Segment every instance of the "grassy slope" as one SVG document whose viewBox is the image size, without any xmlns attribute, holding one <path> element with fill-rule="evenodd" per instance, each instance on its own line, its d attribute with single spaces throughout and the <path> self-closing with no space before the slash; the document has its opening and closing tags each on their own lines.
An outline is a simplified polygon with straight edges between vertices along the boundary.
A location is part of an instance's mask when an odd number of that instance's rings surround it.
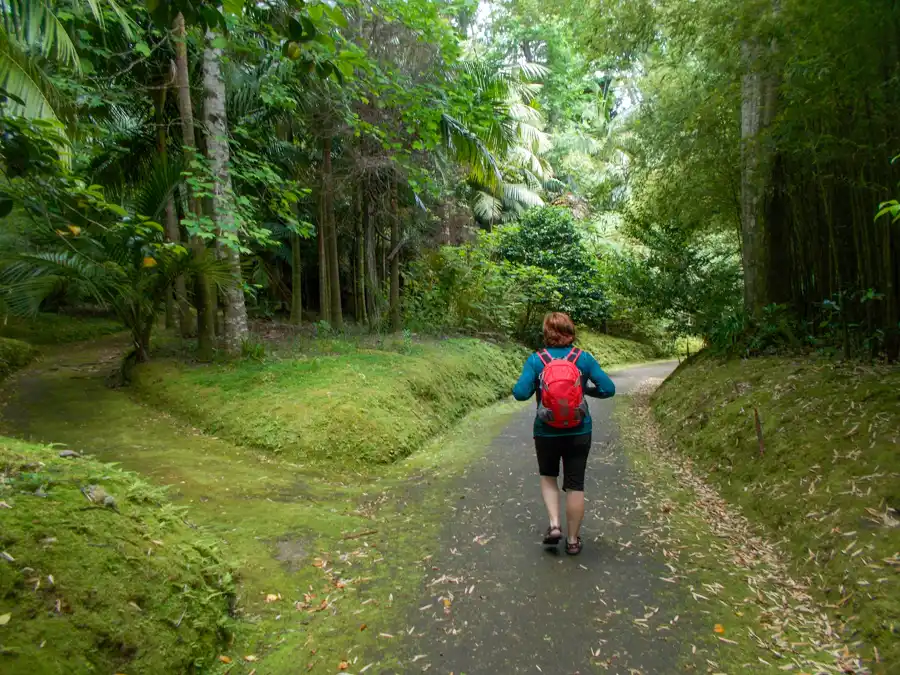
<svg viewBox="0 0 900 675">
<path fill-rule="evenodd" d="M 123 331 L 123 325 L 111 319 L 88 317 L 78 317 L 49 313 L 42 313 L 32 318 L 7 317 L 0 324 L 0 336 L 24 341 L 33 345 L 56 345 L 87 341 Z"/>
<path fill-rule="evenodd" d="M 602 367 L 617 365 L 646 362 L 658 359 L 664 356 L 655 347 L 630 340 L 591 332 L 586 330 L 579 330 L 577 342 L 578 346 L 590 352 L 598 361 Z"/>
<path fill-rule="evenodd" d="M 187 672 L 195 665 L 211 664 L 224 640 L 233 585 L 229 566 L 223 562 L 213 540 L 185 525 L 183 509 L 170 504 L 160 490 L 115 467 L 85 458 L 60 458 L 57 450 L 0 437 L 0 550 L 6 554 L 0 562 L 0 624 L 0 673 L 27 672 L 35 675 L 88 672 L 127 673 Z M 90 504 L 79 488 L 98 483 L 117 501 L 119 511 Z M 47 496 L 34 494 L 40 488 Z"/>
<path fill-rule="evenodd" d="M 27 343 L 14 339 L 0 338 L 0 381 L 17 370 L 26 366 L 37 356 L 37 350 Z"/>
<path fill-rule="evenodd" d="M 431 437 L 442 432 L 467 413 L 507 396 L 521 364 L 521 353 L 475 340 L 458 339 L 406 346 L 405 353 L 357 347 L 343 342 L 342 353 L 304 353 L 285 359 L 249 360 L 210 366 L 186 367 L 174 361 L 161 361 L 140 367 L 135 374 L 135 387 L 142 397 L 185 416 L 208 432 L 301 461 L 335 461 L 349 467 L 389 463 L 410 454 Z"/>
<path fill-rule="evenodd" d="M 426 576 L 433 573 L 427 559 L 446 511 L 445 493 L 437 487 L 454 475 L 500 431 L 520 405 L 504 403 L 478 410 L 407 458 L 363 479 L 337 466 L 323 475 L 306 474 L 290 460 L 205 435 L 156 409 L 138 404 L 127 389 L 107 388 L 103 363 L 114 364 L 121 347 L 97 344 L 80 350 L 50 352 L 43 368 L 21 384 L 0 418 L 3 431 L 63 442 L 75 449 L 89 449 L 105 461 L 115 461 L 159 484 L 170 484 L 172 500 L 190 507 L 191 519 L 228 542 L 228 556 L 238 562 L 235 641 L 219 653 L 233 661 L 229 664 L 214 663 L 205 673 L 334 673 L 342 660 L 367 659 L 352 666 L 355 673 L 367 662 L 380 661 L 382 666 L 370 672 L 405 672 L 395 659 L 405 656 L 397 643 L 408 627 L 405 608 L 417 602 Z M 386 643 L 380 633 L 397 634 L 397 640 Z M 187 672 L 162 666 L 152 672 Z M 365 532 L 372 534 L 356 538 L 343 537 Z M 10 610 L 0 601 L 0 614 Z M 389 645 L 394 656 L 384 655 Z"/>
<path fill-rule="evenodd" d="M 884 663 L 900 666 L 900 580 L 897 573 L 900 532 L 895 509 L 900 508 L 900 370 L 772 357 L 726 363 L 704 358 L 681 370 L 660 389 L 654 400 L 655 414 L 668 435 L 707 472 L 726 498 L 740 505 L 746 515 L 772 529 L 783 542 L 801 572 L 811 578 L 835 613 L 858 631 L 863 655 L 872 659 L 876 647 Z M 754 407 L 760 411 L 765 449 L 761 457 L 754 422 Z"/>
</svg>

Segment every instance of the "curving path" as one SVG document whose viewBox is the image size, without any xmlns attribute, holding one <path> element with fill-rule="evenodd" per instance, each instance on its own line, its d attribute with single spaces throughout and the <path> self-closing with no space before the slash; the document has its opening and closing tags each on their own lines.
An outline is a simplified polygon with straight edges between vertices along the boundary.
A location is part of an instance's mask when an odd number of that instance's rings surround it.
<svg viewBox="0 0 900 675">
<path fill-rule="evenodd" d="M 584 526 L 585 551 L 577 557 L 545 552 L 540 542 L 546 518 L 535 476 L 536 468 L 531 435 L 532 403 L 496 438 L 483 458 L 471 466 L 447 497 L 448 516 L 420 605 L 409 619 L 420 631 L 413 634 L 407 672 L 419 672 L 426 663 L 436 672 L 471 675 L 494 673 L 539 673 L 565 675 L 606 672 L 624 675 L 678 673 L 683 647 L 671 621 L 678 612 L 669 585 L 659 579 L 669 572 L 642 541 L 643 514 L 634 506 L 641 489 L 630 477 L 625 458 L 617 445 L 616 424 L 612 416 L 613 401 L 591 401 L 595 430 L 586 486 L 588 505 Z M 612 373 L 619 394 L 626 394 L 645 378 L 664 378 L 677 366 L 676 362 L 643 366 Z"/>
</svg>

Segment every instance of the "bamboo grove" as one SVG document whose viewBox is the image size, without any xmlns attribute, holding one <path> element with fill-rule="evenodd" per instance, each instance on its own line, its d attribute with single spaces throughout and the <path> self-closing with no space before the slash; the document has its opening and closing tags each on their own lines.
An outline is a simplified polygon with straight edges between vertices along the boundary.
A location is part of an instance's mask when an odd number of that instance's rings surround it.
<svg viewBox="0 0 900 675">
<path fill-rule="evenodd" d="M 845 356 L 887 352 L 895 359 L 900 353 L 898 278 L 900 264 L 896 202 L 898 168 L 893 160 L 900 150 L 898 119 L 900 11 L 895 3 L 863 0 L 746 0 L 739 2 L 596 2 L 590 3 L 590 20 L 583 25 L 579 36 L 588 51 L 631 74 L 639 84 L 642 110 L 629 142 L 634 156 L 632 220 L 639 228 L 668 221 L 697 238 L 724 231 L 741 253 L 746 311 L 759 322 L 785 311 L 812 336 L 835 332 Z"/>
</svg>

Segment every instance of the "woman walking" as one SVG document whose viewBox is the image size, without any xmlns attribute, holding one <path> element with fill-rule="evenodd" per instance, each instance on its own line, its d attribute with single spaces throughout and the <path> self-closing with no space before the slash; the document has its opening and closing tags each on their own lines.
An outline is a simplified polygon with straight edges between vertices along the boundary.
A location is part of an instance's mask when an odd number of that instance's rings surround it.
<svg viewBox="0 0 900 675">
<path fill-rule="evenodd" d="M 558 481 L 561 460 L 563 467 L 563 489 L 566 493 L 567 554 L 578 555 L 582 549 L 580 530 L 584 514 L 584 485 L 586 465 L 591 446 L 592 420 L 584 397 L 609 398 L 615 395 L 615 385 L 591 354 L 574 347 L 575 327 L 568 315 L 554 311 L 545 317 L 543 327 L 545 348 L 529 356 L 524 365 L 522 374 L 512 390 L 515 400 L 525 401 L 537 392 L 537 410 L 534 423 L 534 439 L 539 469 L 542 495 L 549 515 L 549 525 L 542 543 L 555 548 L 563 537 L 560 516 L 560 499 Z M 586 387 L 589 380 L 594 386 Z"/>
</svg>

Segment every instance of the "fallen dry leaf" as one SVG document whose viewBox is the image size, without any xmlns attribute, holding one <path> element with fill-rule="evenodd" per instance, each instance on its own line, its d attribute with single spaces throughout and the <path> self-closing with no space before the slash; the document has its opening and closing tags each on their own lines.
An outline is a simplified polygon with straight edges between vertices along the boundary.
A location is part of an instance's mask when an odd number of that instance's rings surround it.
<svg viewBox="0 0 900 675">
<path fill-rule="evenodd" d="M 233 660 L 229 657 L 224 655 L 220 655 L 218 658 L 219 661 L 225 664 L 230 664 Z"/>
<path fill-rule="evenodd" d="M 338 667 L 339 671 L 344 671 L 348 669 L 350 664 L 346 661 L 341 661 Z"/>
<path fill-rule="evenodd" d="M 361 624 L 360 629 L 360 631 L 365 631 L 367 627 L 367 624 Z"/>
<path fill-rule="evenodd" d="M 257 656 L 253 655 L 247 655 L 243 657 L 246 662 L 256 662 L 257 660 Z"/>
<path fill-rule="evenodd" d="M 271 603 L 281 600 L 281 595 L 279 594 L 267 594 L 265 600 L 266 604 Z"/>
<path fill-rule="evenodd" d="M 5 613 L 7 614 L 0 615 L 0 626 L 7 625 L 11 619 L 11 614 L 9 613 Z"/>
<path fill-rule="evenodd" d="M 715 633 L 720 634 L 724 634 L 725 632 L 725 627 L 720 624 L 716 624 L 713 629 Z"/>
</svg>

